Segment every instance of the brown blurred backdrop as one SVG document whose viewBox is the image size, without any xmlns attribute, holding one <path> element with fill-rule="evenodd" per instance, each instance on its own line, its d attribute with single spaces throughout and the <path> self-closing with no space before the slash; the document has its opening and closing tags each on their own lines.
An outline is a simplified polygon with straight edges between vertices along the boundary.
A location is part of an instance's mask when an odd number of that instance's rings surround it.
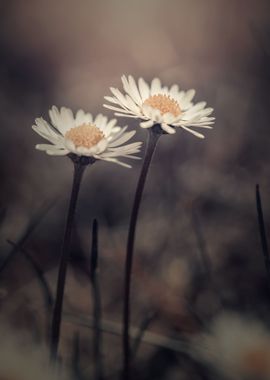
<svg viewBox="0 0 270 380">
<path fill-rule="evenodd" d="M 104 95 L 108 95 L 110 86 L 121 86 L 120 78 L 122 74 L 130 74 L 150 80 L 157 75 L 167 85 L 178 83 L 183 89 L 196 88 L 196 101 L 204 100 L 215 109 L 216 124 L 202 142 L 189 134 L 178 130 L 177 135 L 162 137 L 155 157 L 145 192 L 137 238 L 138 267 L 135 276 L 135 287 L 140 295 L 143 289 L 145 299 L 133 297 L 145 306 L 161 310 L 165 322 L 177 326 L 175 320 L 182 305 L 180 294 L 186 283 L 185 275 L 192 277 L 199 250 L 192 220 L 192 209 L 196 208 L 218 285 L 231 304 L 243 303 L 244 307 L 256 308 L 264 302 L 265 276 L 257 227 L 255 201 L 255 184 L 260 182 L 268 233 L 270 221 L 269 192 L 270 188 L 269 117 L 270 64 L 269 59 L 270 4 L 268 0 L 95 0 L 84 1 L 66 0 L 12 0 L 0 2 L 0 113 L 1 129 L 0 154 L 1 204 L 6 210 L 5 222 L 2 226 L 0 244 L 2 257 L 6 256 L 10 248 L 6 242 L 7 238 L 15 240 L 20 236 L 35 210 L 46 200 L 57 197 L 57 203 L 30 238 L 28 245 L 36 259 L 49 268 L 56 262 L 70 189 L 72 168 L 68 159 L 47 156 L 33 148 L 42 139 L 31 130 L 35 117 L 48 117 L 48 108 L 52 105 L 71 107 L 75 112 L 78 108 L 113 115 L 102 107 Z M 121 292 L 125 242 L 131 203 L 141 162 L 135 162 L 132 171 L 111 164 L 99 162 L 89 169 L 84 180 L 77 216 L 78 239 L 73 248 L 88 253 L 92 217 L 97 217 L 101 225 L 101 259 L 105 309 L 118 319 L 121 308 Z M 165 298 L 174 291 L 176 295 L 167 308 L 171 312 L 165 314 L 158 285 L 166 290 Z M 7 269 L 5 285 L 10 277 L 17 283 L 19 269 Z M 138 122 L 121 119 L 119 124 L 137 128 Z M 146 132 L 139 129 L 135 139 L 146 141 Z"/>
</svg>

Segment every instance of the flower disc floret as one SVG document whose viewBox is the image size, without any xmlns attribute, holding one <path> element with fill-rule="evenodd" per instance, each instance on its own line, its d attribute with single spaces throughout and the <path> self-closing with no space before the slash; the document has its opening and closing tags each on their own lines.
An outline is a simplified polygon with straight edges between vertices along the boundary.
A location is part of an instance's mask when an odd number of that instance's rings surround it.
<svg viewBox="0 0 270 380">
<path fill-rule="evenodd" d="M 87 124 L 82 124 L 82 125 L 72 128 L 68 131 L 66 132 L 65 137 L 67 139 L 72 141 L 76 147 L 80 147 L 81 146 L 86 148 L 90 148 L 94 146 L 99 142 L 105 137 L 102 131 L 99 130 L 95 125 Z"/>
</svg>

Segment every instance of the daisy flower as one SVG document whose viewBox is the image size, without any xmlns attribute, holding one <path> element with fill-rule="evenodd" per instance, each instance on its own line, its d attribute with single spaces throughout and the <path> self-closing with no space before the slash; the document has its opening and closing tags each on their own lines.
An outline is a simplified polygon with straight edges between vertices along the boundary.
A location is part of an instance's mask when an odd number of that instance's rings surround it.
<svg viewBox="0 0 270 380">
<path fill-rule="evenodd" d="M 116 125 L 116 119 L 109 120 L 106 116 L 99 114 L 94 118 L 91 114 L 80 110 L 74 116 L 72 111 L 68 108 L 63 107 L 60 109 L 54 106 L 49 111 L 51 124 L 42 118 L 35 119 L 36 124 L 32 128 L 41 136 L 50 142 L 50 144 L 40 144 L 36 145 L 37 150 L 45 151 L 48 155 L 62 156 L 72 154 L 79 156 L 91 157 L 95 160 L 103 160 L 116 163 L 126 167 L 131 166 L 118 160 L 119 157 L 128 158 L 139 158 L 133 155 L 140 152 L 141 142 L 137 142 L 126 145 L 122 145 L 131 139 L 136 132 L 132 131 L 126 132 L 127 127 L 122 128 Z"/>
<path fill-rule="evenodd" d="M 218 371 L 226 376 L 226 378 L 235 380 L 242 379 L 248 379 L 265 380 L 270 378 L 270 331 L 259 321 L 236 314 L 232 313 L 222 313 L 212 322 L 209 332 L 194 338 L 192 346 L 192 352 L 203 361 L 209 364 Z"/>
<path fill-rule="evenodd" d="M 162 86 L 160 79 L 154 78 L 150 85 L 142 78 L 138 79 L 138 84 L 131 75 L 127 77 L 122 75 L 122 81 L 125 94 L 121 93 L 117 88 L 109 88 L 114 96 L 106 96 L 105 99 L 112 104 L 104 104 L 104 107 L 115 111 L 115 115 L 124 117 L 137 118 L 143 121 L 139 124 L 143 128 L 151 128 L 158 123 L 165 133 L 171 134 L 175 133 L 176 128 L 179 127 L 191 133 L 199 138 L 204 138 L 204 135 L 195 129 L 211 129 L 214 122 L 215 118 L 210 116 L 214 109 L 206 106 L 206 102 L 193 103 L 193 99 L 195 95 L 195 90 L 191 89 L 187 91 L 179 90 L 178 85 L 174 84 L 169 88 L 166 86 Z"/>
<path fill-rule="evenodd" d="M 121 128 L 116 125 L 116 119 L 109 120 L 106 116 L 99 114 L 94 118 L 91 114 L 80 110 L 74 115 L 70 109 L 63 107 L 60 110 L 54 106 L 49 110 L 50 124 L 42 118 L 36 118 L 36 124 L 32 127 L 39 135 L 50 142 L 50 144 L 40 144 L 36 145 L 37 149 L 45 152 L 50 155 L 63 156 L 68 155 L 73 162 L 74 166 L 73 181 L 62 248 L 58 273 L 55 301 L 52 318 L 50 347 L 52 359 L 57 359 L 61 328 L 63 301 L 67 270 L 70 254 L 71 238 L 80 187 L 84 172 L 87 166 L 98 160 L 110 161 L 126 167 L 131 167 L 118 159 L 121 157 L 135 159 L 139 157 L 133 155 L 140 151 L 141 142 L 137 142 L 125 145 L 124 144 L 134 136 L 135 131 L 126 132 L 127 127 Z"/>
</svg>

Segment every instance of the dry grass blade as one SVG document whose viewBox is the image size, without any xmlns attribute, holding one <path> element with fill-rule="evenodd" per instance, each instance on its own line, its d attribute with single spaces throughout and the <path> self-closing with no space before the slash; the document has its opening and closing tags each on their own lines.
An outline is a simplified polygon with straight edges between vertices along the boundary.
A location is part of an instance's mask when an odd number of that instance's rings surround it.
<svg viewBox="0 0 270 380">
<path fill-rule="evenodd" d="M 134 341 L 131 354 L 132 360 L 134 360 L 139 349 L 141 343 L 143 339 L 144 335 L 146 331 L 150 325 L 155 319 L 157 317 L 157 313 L 155 312 L 149 315 L 143 320 L 138 332 L 138 333 Z"/>
<path fill-rule="evenodd" d="M 55 200 L 52 201 L 44 203 L 39 210 L 35 213 L 26 227 L 24 231 L 18 239 L 16 244 L 4 259 L 0 265 L 0 275 L 2 272 L 12 260 L 17 252 L 18 252 L 19 247 L 22 247 L 30 236 L 50 210 L 55 204 Z"/>
<path fill-rule="evenodd" d="M 168 349 L 180 353 L 185 353 L 189 352 L 189 346 L 186 341 L 171 338 L 163 335 L 150 332 L 146 331 L 140 342 L 142 342 L 145 344 Z M 66 319 L 72 323 L 84 327 L 93 329 L 94 325 L 93 318 L 85 317 L 85 316 L 72 313 L 64 313 Z M 108 320 L 103 319 L 101 325 L 101 330 L 105 333 L 121 337 L 122 333 L 122 324 Z M 130 337 L 135 340 L 138 335 L 141 328 L 139 328 L 131 325 L 130 333 Z"/>
<path fill-rule="evenodd" d="M 48 283 L 45 278 L 42 270 L 27 250 L 14 242 L 7 240 L 8 243 L 14 248 L 15 248 L 22 253 L 24 257 L 30 265 L 36 275 L 40 285 L 41 289 L 42 290 L 46 306 L 48 311 L 52 311 L 51 310 L 53 303 L 53 296 L 50 288 Z"/>
</svg>

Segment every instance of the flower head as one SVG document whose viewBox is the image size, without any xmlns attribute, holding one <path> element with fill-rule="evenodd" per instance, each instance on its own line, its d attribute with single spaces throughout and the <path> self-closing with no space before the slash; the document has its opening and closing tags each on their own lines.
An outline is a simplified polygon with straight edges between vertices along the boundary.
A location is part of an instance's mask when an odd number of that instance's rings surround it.
<svg viewBox="0 0 270 380">
<path fill-rule="evenodd" d="M 201 102 L 194 104 L 192 100 L 195 94 L 195 90 L 180 91 L 178 85 L 174 85 L 170 88 L 162 86 L 160 80 L 156 78 L 152 80 L 151 85 L 148 85 L 143 78 L 138 79 L 138 85 L 132 76 L 122 76 L 122 81 L 125 93 L 124 95 L 117 88 L 111 88 L 111 91 L 114 96 L 107 96 L 104 98 L 113 105 L 104 104 L 105 107 L 115 111 L 115 115 L 125 117 L 138 118 L 144 120 L 139 124 L 143 128 L 150 128 L 157 124 L 159 124 L 164 132 L 171 134 L 175 133 L 176 127 L 179 127 L 191 133 L 200 138 L 204 138 L 204 135 L 191 128 L 211 128 L 215 118 L 209 116 L 213 113 L 213 108 L 206 108 L 206 102 Z"/>
<path fill-rule="evenodd" d="M 205 361 L 224 374 L 229 378 L 234 379 L 248 379 L 265 380 L 270 378 L 270 332 L 263 324 L 256 320 L 245 318 L 237 314 L 229 313 L 223 313 L 212 322 L 209 333 L 199 335 L 193 341 L 193 353 L 195 352 L 201 360 Z"/>
<path fill-rule="evenodd" d="M 134 131 L 126 132 L 127 127 L 122 128 L 116 125 L 116 119 L 109 120 L 106 116 L 99 114 L 94 118 L 91 114 L 80 110 L 74 115 L 70 109 L 62 107 L 59 111 L 57 107 L 53 106 L 49 113 L 51 124 L 46 121 L 42 118 L 36 118 L 33 128 L 36 132 L 52 144 L 39 144 L 35 146 L 39 150 L 46 151 L 46 154 L 63 156 L 72 153 L 78 156 L 92 157 L 97 160 L 103 160 L 117 163 L 123 166 L 130 167 L 130 166 L 118 160 L 118 157 L 133 158 L 139 158 L 132 155 L 140 151 L 141 142 L 137 142 L 126 145 L 122 145 L 132 138 L 136 132 Z"/>
</svg>

